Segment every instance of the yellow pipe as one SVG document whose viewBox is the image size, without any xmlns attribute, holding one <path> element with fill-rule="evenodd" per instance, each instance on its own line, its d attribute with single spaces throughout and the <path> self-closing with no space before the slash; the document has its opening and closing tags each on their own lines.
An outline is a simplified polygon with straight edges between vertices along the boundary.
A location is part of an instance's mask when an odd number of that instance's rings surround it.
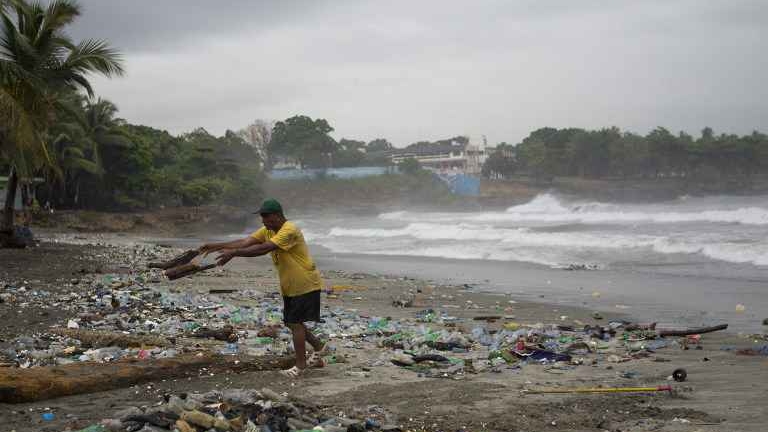
<svg viewBox="0 0 768 432">
<path fill-rule="evenodd" d="M 673 387 L 666 385 L 668 386 L 648 387 L 634 387 L 612 388 L 586 388 L 564 389 L 554 389 L 532 390 L 528 390 L 527 393 L 551 394 L 562 393 L 617 393 L 640 392 L 671 391 Z"/>
</svg>

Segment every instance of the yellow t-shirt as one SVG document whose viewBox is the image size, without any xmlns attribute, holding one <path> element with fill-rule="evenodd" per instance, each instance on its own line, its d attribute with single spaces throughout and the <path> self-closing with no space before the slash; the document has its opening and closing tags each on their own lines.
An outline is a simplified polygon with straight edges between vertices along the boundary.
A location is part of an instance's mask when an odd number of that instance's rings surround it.
<svg viewBox="0 0 768 432">
<path fill-rule="evenodd" d="M 251 234 L 252 237 L 261 242 L 271 241 L 279 248 L 270 252 L 273 262 L 278 271 L 282 295 L 292 297 L 322 289 L 322 280 L 314 262 L 309 253 L 303 234 L 294 223 L 286 221 L 277 233 L 263 227 Z"/>
</svg>

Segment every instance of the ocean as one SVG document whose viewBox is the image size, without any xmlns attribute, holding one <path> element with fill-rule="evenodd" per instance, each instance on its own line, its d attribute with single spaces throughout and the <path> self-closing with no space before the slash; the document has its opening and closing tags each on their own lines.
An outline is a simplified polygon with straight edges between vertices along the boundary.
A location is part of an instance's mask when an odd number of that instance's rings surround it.
<svg viewBox="0 0 768 432">
<path fill-rule="evenodd" d="M 736 196 L 682 197 L 672 201 L 649 204 L 631 204 L 591 201 L 543 193 L 527 203 L 495 211 L 469 212 L 419 212 L 399 209 L 372 216 L 346 215 L 301 215 L 296 219 L 321 266 L 387 274 L 399 274 L 462 283 L 471 283 L 479 289 L 509 294 L 549 302 L 605 309 L 623 309 L 639 318 L 691 325 L 731 322 L 738 331 L 761 331 L 761 320 L 768 317 L 768 196 Z M 744 305 L 744 312 L 736 311 L 738 305 Z"/>
</svg>

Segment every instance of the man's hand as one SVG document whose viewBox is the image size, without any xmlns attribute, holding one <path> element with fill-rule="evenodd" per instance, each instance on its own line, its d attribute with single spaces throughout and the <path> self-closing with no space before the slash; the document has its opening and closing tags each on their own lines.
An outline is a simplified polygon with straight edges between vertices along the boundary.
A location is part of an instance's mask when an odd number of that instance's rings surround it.
<svg viewBox="0 0 768 432">
<path fill-rule="evenodd" d="M 216 257 L 217 265 L 219 266 L 223 266 L 228 263 L 231 259 L 235 257 L 235 251 L 233 250 L 223 250 L 225 251 L 218 253 L 220 254 Z"/>
</svg>

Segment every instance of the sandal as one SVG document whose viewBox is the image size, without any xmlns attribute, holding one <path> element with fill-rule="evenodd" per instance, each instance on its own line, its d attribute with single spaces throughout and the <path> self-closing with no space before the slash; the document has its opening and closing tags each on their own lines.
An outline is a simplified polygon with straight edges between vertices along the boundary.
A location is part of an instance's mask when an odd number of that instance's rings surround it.
<svg viewBox="0 0 768 432">
<path fill-rule="evenodd" d="M 285 370 L 281 370 L 280 373 L 285 376 L 291 378 L 298 378 L 304 373 L 305 369 L 298 368 L 297 366 L 294 366 L 290 368 Z"/>
</svg>

